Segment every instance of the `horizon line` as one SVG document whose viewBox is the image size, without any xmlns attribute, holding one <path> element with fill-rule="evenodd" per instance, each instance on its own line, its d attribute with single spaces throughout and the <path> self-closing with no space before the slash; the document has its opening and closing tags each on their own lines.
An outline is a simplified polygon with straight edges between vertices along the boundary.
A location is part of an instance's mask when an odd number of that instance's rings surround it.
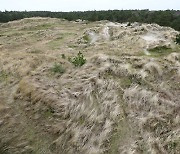
<svg viewBox="0 0 180 154">
<path fill-rule="evenodd" d="M 158 10 L 159 9 L 152 10 L 154 9 L 150 10 L 152 9 L 115 9 L 101 10 L 77 10 L 73 11 L 75 10 L 69 11 L 62 11 L 58 10 L 60 11 L 45 10 L 8 10 L 4 9 L 6 10 L 0 10 L 0 12 L 85 12 L 100 11 L 146 11 L 144 10 L 149 11 L 180 11 L 180 10 L 172 9 L 160 9 Z"/>
</svg>

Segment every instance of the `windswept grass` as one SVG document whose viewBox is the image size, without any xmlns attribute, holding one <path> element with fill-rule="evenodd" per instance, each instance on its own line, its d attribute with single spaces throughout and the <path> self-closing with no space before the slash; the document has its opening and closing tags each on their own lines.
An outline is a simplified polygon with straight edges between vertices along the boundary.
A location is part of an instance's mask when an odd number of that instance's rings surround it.
<svg viewBox="0 0 180 154">
<path fill-rule="evenodd" d="M 143 51 L 143 49 L 152 46 L 146 46 L 145 42 L 139 36 L 143 34 L 139 30 L 140 26 L 132 23 L 132 26 L 126 27 L 119 23 L 110 23 L 107 21 L 85 24 L 71 22 L 55 19 L 46 19 L 42 21 L 33 18 L 34 21 L 8 23 L 13 30 L 14 24 L 18 32 L 22 32 L 25 34 L 21 36 L 0 37 L 3 45 L 3 49 L 0 53 L 0 66 L 5 70 L 0 72 L 0 103 L 3 102 L 8 108 L 4 111 L 0 113 L 0 126 L 5 131 L 0 131 L 0 153 L 3 152 L 3 144 L 6 143 L 10 153 L 27 153 L 26 145 L 30 147 L 31 153 L 64 154 L 70 154 L 74 153 L 83 154 L 96 154 L 141 153 L 169 153 L 177 154 L 179 151 L 179 122 L 180 118 L 178 113 L 179 105 L 179 74 L 180 76 L 178 45 L 172 42 L 172 48 L 158 47 L 150 50 L 150 55 L 136 55 L 138 51 Z M 160 37 L 166 35 L 169 42 L 176 33 L 171 29 L 165 28 L 155 25 L 149 25 L 143 24 L 147 31 L 157 30 Z M 113 40 L 104 39 L 103 27 L 109 25 Z M 93 39 L 94 36 L 96 41 L 85 44 L 88 39 Z M 52 24 L 54 28 L 49 29 L 47 23 Z M 88 37 L 82 38 L 86 29 Z M 22 48 L 17 51 L 16 44 Z M 17 146 L 25 142 L 24 147 Z M 2 31 L 9 30 L 2 27 Z M 161 46 L 162 44 L 157 42 L 157 46 Z M 4 85 L 8 80 L 8 86 Z M 27 31 L 20 29 L 24 27 Z M 7 45 L 4 51 L 4 44 Z M 18 74 L 17 78 L 14 74 Z"/>
</svg>

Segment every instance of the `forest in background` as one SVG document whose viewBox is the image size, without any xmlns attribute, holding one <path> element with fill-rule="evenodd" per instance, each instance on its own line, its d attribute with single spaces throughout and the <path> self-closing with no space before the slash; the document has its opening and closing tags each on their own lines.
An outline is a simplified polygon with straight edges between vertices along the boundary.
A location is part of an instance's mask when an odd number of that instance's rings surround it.
<svg viewBox="0 0 180 154">
<path fill-rule="evenodd" d="M 126 22 L 131 22 L 152 23 L 156 23 L 162 26 L 166 26 L 174 28 L 176 30 L 180 31 L 180 10 L 171 10 L 159 11 L 139 10 L 109 10 L 107 11 L 90 11 L 64 12 L 60 12 L 40 11 L 0 11 L 0 22 L 2 23 L 20 19 L 34 17 L 45 17 L 58 18 L 62 18 L 66 19 L 70 21 L 80 19 L 84 20 L 93 21 L 108 20 L 114 22 L 121 22 L 119 23 Z"/>
</svg>

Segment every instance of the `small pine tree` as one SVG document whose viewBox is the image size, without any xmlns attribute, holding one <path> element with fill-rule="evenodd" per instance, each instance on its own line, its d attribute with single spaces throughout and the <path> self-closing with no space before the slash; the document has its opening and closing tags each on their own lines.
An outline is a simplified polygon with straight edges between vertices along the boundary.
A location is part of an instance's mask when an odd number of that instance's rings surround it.
<svg viewBox="0 0 180 154">
<path fill-rule="evenodd" d="M 71 63 L 72 63 L 77 67 L 79 67 L 85 64 L 86 63 L 86 59 L 85 59 L 83 54 L 79 51 L 79 52 L 76 57 L 75 57 L 71 59 Z"/>
</svg>

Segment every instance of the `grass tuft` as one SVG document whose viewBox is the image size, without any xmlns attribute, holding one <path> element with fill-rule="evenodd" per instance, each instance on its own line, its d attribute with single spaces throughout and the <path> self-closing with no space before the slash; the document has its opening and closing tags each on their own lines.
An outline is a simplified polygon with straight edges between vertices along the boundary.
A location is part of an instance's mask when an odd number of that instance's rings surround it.
<svg viewBox="0 0 180 154">
<path fill-rule="evenodd" d="M 52 72 L 56 74 L 56 73 L 63 74 L 65 72 L 65 68 L 62 68 L 64 67 L 60 64 L 55 63 L 51 69 Z"/>
</svg>

